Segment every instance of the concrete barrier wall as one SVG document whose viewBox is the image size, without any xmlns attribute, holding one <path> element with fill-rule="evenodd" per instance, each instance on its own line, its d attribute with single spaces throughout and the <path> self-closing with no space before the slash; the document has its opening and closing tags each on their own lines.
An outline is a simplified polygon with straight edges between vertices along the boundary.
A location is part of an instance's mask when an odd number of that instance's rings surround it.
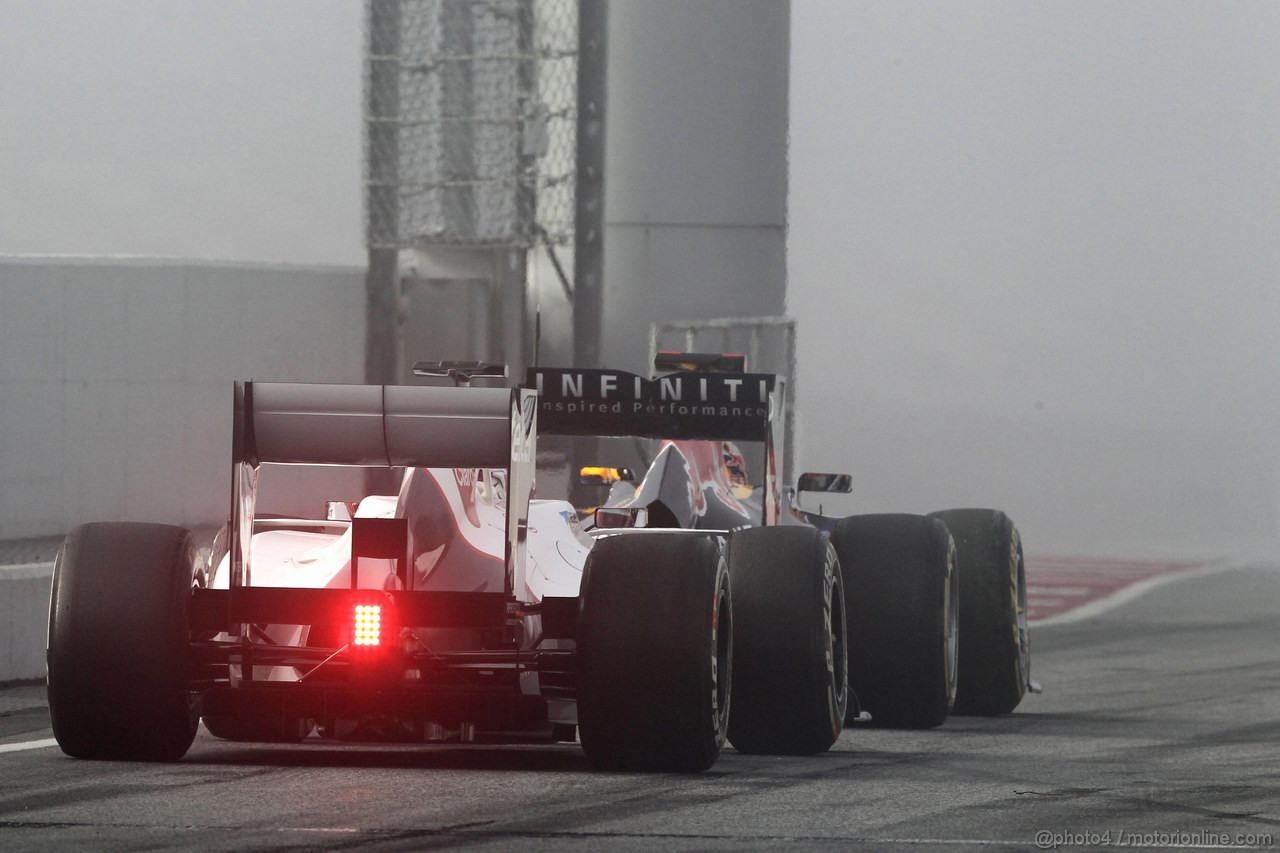
<svg viewBox="0 0 1280 853">
<path fill-rule="evenodd" d="M 193 526 L 220 522 L 228 513 L 232 380 L 360 382 L 363 374 L 364 301 L 361 269 L 255 265 L 180 260 L 18 257 L 0 257 L 0 539 L 63 533 L 79 523 L 96 520 L 147 520 Z M 302 483 L 309 492 L 315 476 L 274 473 L 265 481 L 264 508 L 294 512 L 287 497 Z M 341 497 L 316 487 L 314 498 Z"/>
<path fill-rule="evenodd" d="M 0 539 L 60 534 L 83 522 L 111 520 L 153 521 L 197 527 L 220 524 L 229 512 L 231 383 L 236 379 L 362 382 L 364 321 L 363 271 L 353 268 L 253 265 L 182 260 L 20 257 L 0 257 Z M 43 677 L 51 564 L 0 567 L 0 681 Z M 361 472 L 337 469 L 289 469 L 272 466 L 263 475 L 259 507 L 266 512 L 321 514 L 324 499 L 355 497 L 364 480 Z"/>
<path fill-rule="evenodd" d="M 46 627 L 53 566 L 48 563 L 18 566 L 0 567 L 0 682 L 43 678 L 45 674 Z"/>
</svg>

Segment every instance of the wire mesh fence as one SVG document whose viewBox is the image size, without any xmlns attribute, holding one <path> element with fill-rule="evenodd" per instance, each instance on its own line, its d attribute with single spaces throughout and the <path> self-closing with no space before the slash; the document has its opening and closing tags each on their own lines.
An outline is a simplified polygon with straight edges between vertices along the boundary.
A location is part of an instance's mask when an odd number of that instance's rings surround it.
<svg viewBox="0 0 1280 853">
<path fill-rule="evenodd" d="M 543 242 L 558 244 L 572 242 L 574 213 L 578 0 L 365 0 L 366 54 L 364 87 L 366 235 L 371 248 L 400 248 L 432 244 L 521 247 Z"/>
</svg>

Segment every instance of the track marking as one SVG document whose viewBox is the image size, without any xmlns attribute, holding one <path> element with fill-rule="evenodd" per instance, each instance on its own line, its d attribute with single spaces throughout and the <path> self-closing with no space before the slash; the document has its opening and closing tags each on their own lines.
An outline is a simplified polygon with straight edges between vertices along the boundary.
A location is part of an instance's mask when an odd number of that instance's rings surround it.
<svg viewBox="0 0 1280 853">
<path fill-rule="evenodd" d="M 7 744 L 0 744 L 0 753 L 6 753 L 49 748 L 57 745 L 56 739 L 52 738 L 33 741 Z"/>
<path fill-rule="evenodd" d="M 1028 584 L 1028 594 L 1038 596 L 1037 601 L 1044 601 L 1040 596 L 1071 597 L 1076 597 L 1090 594 L 1094 588 L 1090 586 L 1060 586 L 1043 581 Z"/>
<path fill-rule="evenodd" d="M 38 562 L 13 565 L 0 566 L 0 578 L 11 580 L 17 580 L 35 578 L 46 578 L 52 575 L 54 564 L 50 562 Z"/>
<path fill-rule="evenodd" d="M 1218 563 L 1196 568 L 1182 569 L 1156 575 L 1129 584 L 1101 598 L 1088 602 L 1070 610 L 1040 619 L 1030 620 L 1029 625 L 1037 628 L 1078 622 L 1095 617 L 1135 600 L 1156 589 L 1181 580 L 1206 577 L 1247 566 L 1247 563 Z"/>
<path fill-rule="evenodd" d="M 1050 557 L 1034 556 L 1027 559 L 1027 577 L 1030 621 L 1034 624 L 1042 623 L 1097 601 L 1103 600 L 1128 587 L 1151 578 L 1179 574 L 1201 567 L 1204 563 L 1156 560 L 1136 561 L 1081 557 Z"/>
</svg>

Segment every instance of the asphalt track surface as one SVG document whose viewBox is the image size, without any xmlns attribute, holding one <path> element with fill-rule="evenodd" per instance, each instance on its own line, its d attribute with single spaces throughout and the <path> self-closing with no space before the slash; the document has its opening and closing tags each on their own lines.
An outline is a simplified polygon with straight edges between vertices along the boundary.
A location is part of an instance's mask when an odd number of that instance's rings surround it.
<svg viewBox="0 0 1280 853">
<path fill-rule="evenodd" d="M 1045 849 L 1057 838 L 1061 849 L 1125 845 L 1132 849 L 1268 849 L 1280 842 L 1280 567 L 1259 565 L 1215 573 L 1193 573 L 1092 618 L 1049 626 L 1033 633 L 1033 674 L 1046 688 L 1005 719 L 954 718 L 936 731 L 902 732 L 859 727 L 844 734 L 832 752 L 812 758 L 760 758 L 727 751 L 712 771 L 697 776 L 594 773 L 575 747 L 245 746 L 218 741 L 202 731 L 186 760 L 169 766 L 75 761 L 39 741 L 51 737 L 39 687 L 0 690 L 0 849 L 436 849 L 774 849 L 779 847 L 882 850 Z"/>
</svg>

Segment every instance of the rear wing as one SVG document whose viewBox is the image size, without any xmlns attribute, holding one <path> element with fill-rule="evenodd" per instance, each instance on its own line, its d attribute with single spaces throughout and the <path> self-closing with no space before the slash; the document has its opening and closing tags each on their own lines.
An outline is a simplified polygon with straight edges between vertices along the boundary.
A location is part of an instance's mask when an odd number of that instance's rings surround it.
<svg viewBox="0 0 1280 853">
<path fill-rule="evenodd" d="M 682 372 L 649 380 L 629 372 L 595 369 L 530 368 L 526 385 L 537 392 L 539 429 L 546 434 L 600 436 L 632 436 L 665 439 L 768 441 L 774 416 L 781 411 L 785 383 L 773 374 L 702 372 Z"/>
<path fill-rule="evenodd" d="M 528 508 L 533 485 L 537 413 L 533 391 L 523 389 L 236 382 L 234 391 L 233 462 L 230 543 L 231 590 L 249 585 L 251 537 L 260 464 L 390 467 L 488 468 L 507 469 L 506 566 L 506 593 L 525 589 L 524 571 Z M 408 554 L 400 562 L 408 584 Z"/>
<path fill-rule="evenodd" d="M 237 422 L 243 427 L 241 453 L 245 462 L 324 465 L 506 468 L 512 451 L 511 421 L 519 400 L 512 389 L 282 383 L 243 383 L 243 394 L 238 396 Z"/>
<path fill-rule="evenodd" d="M 785 380 L 772 374 L 734 373 L 695 371 L 675 373 L 650 380 L 629 372 L 595 369 L 530 368 L 526 384 L 538 393 L 538 429 L 545 434 L 577 436 L 629 436 L 658 439 L 762 442 L 763 446 L 764 495 L 762 523 L 777 524 L 781 517 L 781 482 L 778 461 L 784 457 L 784 443 Z"/>
</svg>

